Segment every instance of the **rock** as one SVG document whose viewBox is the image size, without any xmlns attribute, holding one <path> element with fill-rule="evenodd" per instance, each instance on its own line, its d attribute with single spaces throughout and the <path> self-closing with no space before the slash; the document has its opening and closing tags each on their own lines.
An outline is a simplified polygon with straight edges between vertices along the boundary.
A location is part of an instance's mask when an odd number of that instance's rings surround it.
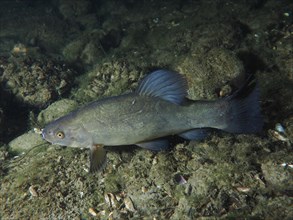
<svg viewBox="0 0 293 220">
<path fill-rule="evenodd" d="M 48 107 L 39 113 L 38 118 L 38 122 L 43 125 L 44 125 L 66 114 L 76 109 L 78 105 L 76 101 L 68 99 L 63 99 L 53 103 Z"/>
<path fill-rule="evenodd" d="M 49 58 L 41 60 L 32 59 L 28 57 L 16 58 L 9 60 L 6 58 L 1 58 L 0 61 L 1 68 L 3 72 L 0 82 L 6 91 L 15 96 L 17 100 L 29 106 L 40 107 L 45 105 L 49 102 L 56 100 L 58 96 L 62 95 L 68 91 L 73 82 L 73 75 L 75 75 L 75 71 L 66 66 L 65 64 Z"/>
<path fill-rule="evenodd" d="M 206 98 L 211 99 L 217 98 L 215 91 L 223 86 L 228 82 L 237 86 L 241 86 L 244 82 L 243 78 L 244 74 L 244 68 L 242 62 L 237 58 L 235 54 L 230 51 L 226 49 L 220 48 L 215 48 L 205 52 L 198 52 L 198 54 L 186 57 L 176 68 L 180 73 L 185 74 L 188 80 L 189 84 L 189 95 L 191 99 L 199 99 Z"/>
<path fill-rule="evenodd" d="M 286 189 L 287 187 L 287 190 L 291 184 L 291 187 L 289 188 L 293 189 L 292 184 L 293 179 L 291 170 L 289 170 L 293 168 L 286 168 L 282 166 L 279 163 L 271 161 L 269 161 L 267 162 L 262 164 L 261 167 L 265 179 L 270 185 L 279 190 Z"/>
<path fill-rule="evenodd" d="M 4 123 L 5 117 L 4 116 L 4 112 L 1 107 L 0 105 L 0 139 L 3 139 L 1 137 L 4 132 Z"/>
<path fill-rule="evenodd" d="M 38 145 L 43 144 L 45 143 L 41 136 L 41 135 L 38 134 L 31 131 L 29 132 L 24 134 L 18 137 L 11 141 L 8 145 L 11 151 L 16 153 L 20 153 L 25 152 Z"/>
<path fill-rule="evenodd" d="M 138 82 L 142 77 L 145 72 L 136 69 L 134 63 L 125 62 L 122 60 L 118 60 L 116 61 L 106 62 L 102 65 L 98 65 L 92 70 L 86 73 L 85 77 L 80 81 L 79 89 L 73 93 L 74 98 L 80 102 L 87 102 L 95 100 L 100 97 L 104 97 L 116 95 L 120 95 L 128 90 L 129 91 L 136 89 Z"/>
</svg>

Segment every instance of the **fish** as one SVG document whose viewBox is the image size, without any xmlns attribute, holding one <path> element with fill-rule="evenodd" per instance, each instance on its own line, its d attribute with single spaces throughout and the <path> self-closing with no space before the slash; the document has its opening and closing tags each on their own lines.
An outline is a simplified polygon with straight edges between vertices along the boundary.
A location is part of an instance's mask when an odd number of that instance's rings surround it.
<svg viewBox="0 0 293 220">
<path fill-rule="evenodd" d="M 263 125 L 263 120 L 259 100 L 260 93 L 258 85 L 255 79 L 249 79 L 243 86 L 230 96 L 215 100 L 192 100 L 187 97 L 188 86 L 186 78 L 182 75 L 176 72 L 163 69 L 159 69 L 147 75 L 139 84 L 136 90 L 130 93 L 99 99 L 83 106 L 76 110 L 46 125 L 42 130 L 42 137 L 50 143 L 65 146 L 90 149 L 90 172 L 96 172 L 104 168 L 106 161 L 106 151 L 105 146 L 115 146 L 136 145 L 142 148 L 154 151 L 159 151 L 168 149 L 169 145 L 168 136 L 177 135 L 187 140 L 201 140 L 205 138 L 210 134 L 211 130 L 219 130 L 236 134 L 252 134 L 261 132 Z"/>
</svg>

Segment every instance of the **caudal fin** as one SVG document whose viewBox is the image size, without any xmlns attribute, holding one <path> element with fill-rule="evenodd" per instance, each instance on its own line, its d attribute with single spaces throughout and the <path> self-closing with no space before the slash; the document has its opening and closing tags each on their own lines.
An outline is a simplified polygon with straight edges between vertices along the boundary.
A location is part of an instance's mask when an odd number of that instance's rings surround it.
<svg viewBox="0 0 293 220">
<path fill-rule="evenodd" d="M 263 125 L 263 118 L 261 114 L 259 99 L 260 94 L 258 85 L 255 80 L 250 77 L 246 84 L 234 94 L 227 98 L 229 109 L 227 113 L 226 122 L 227 127 L 222 130 L 232 133 L 257 133 L 262 131 Z"/>
</svg>

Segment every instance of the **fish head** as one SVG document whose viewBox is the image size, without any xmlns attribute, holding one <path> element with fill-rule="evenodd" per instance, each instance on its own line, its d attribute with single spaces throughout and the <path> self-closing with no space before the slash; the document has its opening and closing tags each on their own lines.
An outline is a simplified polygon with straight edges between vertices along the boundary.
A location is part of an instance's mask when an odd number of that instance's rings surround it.
<svg viewBox="0 0 293 220">
<path fill-rule="evenodd" d="M 42 137 L 47 141 L 53 144 L 64 146 L 74 147 L 78 147 L 82 148 L 89 147 L 92 143 L 91 139 L 89 135 L 82 126 L 65 126 L 61 124 L 58 123 L 54 122 L 50 123 L 42 129 Z"/>
</svg>

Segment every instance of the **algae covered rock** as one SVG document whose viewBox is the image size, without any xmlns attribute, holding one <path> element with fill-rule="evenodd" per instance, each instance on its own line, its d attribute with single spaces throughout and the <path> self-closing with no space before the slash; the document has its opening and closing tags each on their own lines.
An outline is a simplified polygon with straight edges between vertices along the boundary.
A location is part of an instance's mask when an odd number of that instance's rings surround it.
<svg viewBox="0 0 293 220">
<path fill-rule="evenodd" d="M 4 112 L 3 110 L 0 105 L 0 136 L 1 138 L 2 133 L 4 129 L 3 130 L 4 126 L 4 119 L 5 121 Z"/>
<path fill-rule="evenodd" d="M 65 18 L 70 20 L 74 19 L 77 17 L 88 14 L 92 7 L 92 5 L 91 1 L 87 0 L 82 1 L 74 0 L 60 0 L 58 5 L 59 11 L 62 15 Z"/>
<path fill-rule="evenodd" d="M 292 181 L 293 183 L 293 178 L 292 174 L 293 174 L 292 168 L 283 166 L 280 163 L 271 161 L 267 161 L 261 165 L 262 170 L 265 179 L 268 183 L 270 185 L 274 188 L 281 191 L 286 190 L 293 190 Z"/>
<path fill-rule="evenodd" d="M 76 101 L 68 99 L 63 99 L 53 103 L 48 107 L 40 112 L 37 119 L 40 124 L 44 125 L 66 114 L 76 109 L 78 105 Z"/>
<path fill-rule="evenodd" d="M 176 69 L 181 73 L 186 75 L 189 83 L 189 94 L 190 98 L 195 99 L 210 98 L 216 98 L 216 91 L 229 82 L 235 86 L 239 86 L 244 83 L 244 68 L 243 64 L 237 57 L 234 53 L 226 49 L 220 48 L 215 48 L 205 52 L 200 52 L 195 55 L 187 56 L 177 65 Z"/>
<path fill-rule="evenodd" d="M 119 46 L 122 38 L 122 31 L 120 28 L 116 29 L 117 28 L 113 28 L 108 30 L 94 29 L 89 30 L 81 36 L 71 41 L 64 47 L 62 52 L 64 57 L 67 62 L 76 63 L 81 63 L 84 65 L 90 66 L 95 65 L 100 62 L 104 58 L 105 58 L 110 50 Z"/>
<path fill-rule="evenodd" d="M 96 30 L 92 30 L 88 33 L 83 35 L 82 36 L 71 41 L 64 47 L 62 53 L 66 61 L 72 63 L 80 62 L 83 64 L 88 65 L 92 65 L 96 63 L 102 59 L 105 55 L 105 52 L 101 44 L 101 38 L 102 38 L 104 34 L 102 31 Z"/>
<path fill-rule="evenodd" d="M 81 76 L 79 80 L 80 84 L 79 89 L 73 92 L 75 98 L 79 101 L 84 103 L 90 101 L 94 100 L 102 96 L 108 96 L 119 95 L 126 91 L 130 91 L 136 88 L 139 80 L 143 76 L 144 72 L 138 69 L 130 63 L 121 60 L 105 62 L 101 65 L 97 65 L 92 71 L 88 72 L 85 76 Z"/>
<path fill-rule="evenodd" d="M 71 69 L 64 64 L 60 64 L 54 60 L 47 59 L 41 60 L 30 59 L 29 57 L 22 59 L 15 59 L 9 62 L 6 58 L 1 59 L 1 67 L 3 71 L 0 81 L 4 86 L 5 90 L 8 91 L 15 96 L 17 100 L 21 102 L 30 106 L 40 107 L 46 105 L 46 104 L 55 100 L 60 96 L 69 91 L 70 87 L 73 82 L 72 76 L 76 74 L 74 70 Z"/>
<path fill-rule="evenodd" d="M 8 145 L 11 151 L 15 153 L 21 153 L 27 151 L 36 146 L 42 144 L 46 143 L 45 142 L 42 138 L 40 134 L 35 133 L 31 131 L 20 136 L 11 141 Z"/>
</svg>

